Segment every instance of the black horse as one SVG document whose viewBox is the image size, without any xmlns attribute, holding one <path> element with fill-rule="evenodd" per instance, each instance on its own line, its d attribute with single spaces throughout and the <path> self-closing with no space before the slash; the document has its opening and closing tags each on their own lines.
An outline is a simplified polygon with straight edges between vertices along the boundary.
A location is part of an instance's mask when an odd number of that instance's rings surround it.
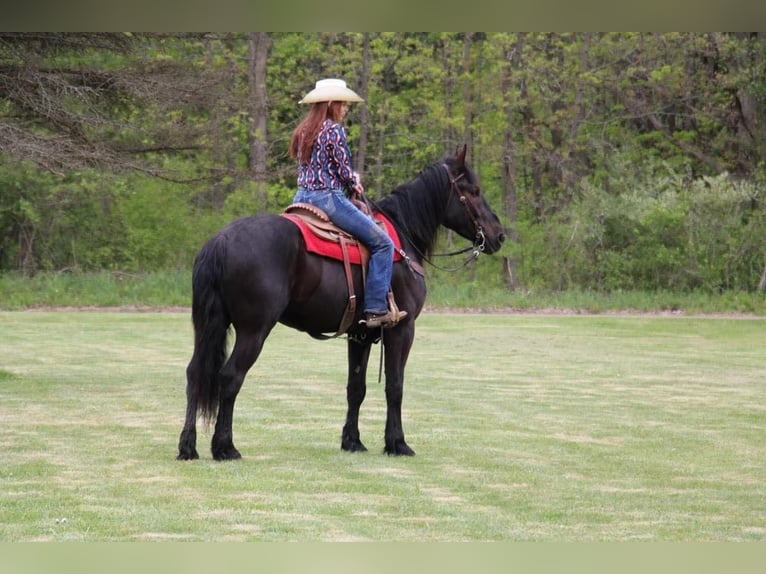
<svg viewBox="0 0 766 574">
<path fill-rule="evenodd" d="M 194 351 L 187 369 L 187 411 L 179 442 L 178 460 L 196 459 L 196 421 L 199 413 L 210 422 L 217 414 L 211 453 L 216 460 L 241 458 L 233 443 L 232 428 L 234 402 L 248 371 L 255 362 L 270 331 L 279 322 L 317 337 L 336 330 L 347 303 L 348 292 L 343 263 L 308 253 L 298 226 L 279 215 L 263 215 L 236 220 L 221 230 L 205 244 L 194 262 L 192 316 L 195 334 Z M 360 324 L 361 310 L 348 332 L 347 418 L 342 432 L 341 449 L 348 451 L 365 451 L 358 429 L 359 410 L 366 393 L 366 372 L 372 343 L 381 338 L 385 353 L 385 390 L 387 405 L 384 451 L 391 455 L 415 455 L 404 439 L 401 420 L 404 369 L 414 337 L 415 321 L 423 307 L 427 288 L 419 267 L 431 253 L 441 224 L 474 242 L 474 250 L 495 253 L 504 241 L 503 227 L 481 194 L 475 174 L 465 160 L 465 147 L 455 155 L 424 169 L 419 176 L 376 203 L 375 207 L 390 219 L 401 238 L 403 250 L 412 261 L 402 260 L 394 265 L 392 288 L 398 308 L 409 312 L 406 318 L 390 329 L 370 331 Z M 226 358 L 226 344 L 230 324 L 237 334 L 230 356 Z M 362 275 L 358 265 L 353 271 L 357 294 L 363 294 Z"/>
</svg>

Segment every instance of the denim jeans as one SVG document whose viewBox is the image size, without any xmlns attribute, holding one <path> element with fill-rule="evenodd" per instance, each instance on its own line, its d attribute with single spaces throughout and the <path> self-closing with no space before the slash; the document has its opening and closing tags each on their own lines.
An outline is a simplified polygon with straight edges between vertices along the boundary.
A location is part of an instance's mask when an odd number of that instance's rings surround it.
<svg viewBox="0 0 766 574">
<path fill-rule="evenodd" d="M 309 203 L 323 210 L 333 223 L 359 240 L 370 250 L 370 257 L 364 301 L 364 312 L 382 314 L 388 311 L 387 294 L 390 288 L 394 248 L 393 243 L 385 231 L 368 216 L 359 210 L 346 196 L 342 190 L 299 190 L 294 197 L 294 202 Z"/>
</svg>

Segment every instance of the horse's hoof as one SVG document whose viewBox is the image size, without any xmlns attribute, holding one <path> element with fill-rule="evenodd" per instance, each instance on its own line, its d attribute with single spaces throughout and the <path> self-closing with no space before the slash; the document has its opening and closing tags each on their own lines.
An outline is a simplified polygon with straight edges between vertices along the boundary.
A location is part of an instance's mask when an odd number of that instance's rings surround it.
<svg viewBox="0 0 766 574">
<path fill-rule="evenodd" d="M 392 446 L 386 446 L 384 450 L 390 456 L 415 456 L 415 452 L 403 441 L 398 441 Z"/>
<path fill-rule="evenodd" d="M 182 460 L 180 461 L 191 460 L 195 460 L 200 458 L 196 450 L 189 451 L 180 451 L 175 460 Z"/>
<path fill-rule="evenodd" d="M 212 453 L 214 460 L 218 461 L 235 460 L 241 459 L 241 454 L 235 447 L 231 446 L 231 447 L 224 449 L 217 450 L 213 450 Z"/>
<path fill-rule="evenodd" d="M 363 445 L 361 441 L 347 442 L 344 441 L 341 446 L 341 449 L 347 452 L 367 452 L 368 449 Z"/>
</svg>

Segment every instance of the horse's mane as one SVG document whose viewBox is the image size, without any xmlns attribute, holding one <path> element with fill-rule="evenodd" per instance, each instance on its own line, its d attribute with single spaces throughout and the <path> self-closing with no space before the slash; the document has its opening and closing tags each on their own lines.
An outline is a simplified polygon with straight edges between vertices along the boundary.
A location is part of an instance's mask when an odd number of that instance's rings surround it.
<svg viewBox="0 0 766 574">
<path fill-rule="evenodd" d="M 443 165 L 443 161 L 425 168 L 415 179 L 397 187 L 387 196 L 376 202 L 376 207 L 386 215 L 403 235 L 403 239 L 410 241 L 425 256 L 431 255 L 438 229 L 443 220 L 446 203 L 446 195 L 449 191 L 449 176 Z"/>
</svg>

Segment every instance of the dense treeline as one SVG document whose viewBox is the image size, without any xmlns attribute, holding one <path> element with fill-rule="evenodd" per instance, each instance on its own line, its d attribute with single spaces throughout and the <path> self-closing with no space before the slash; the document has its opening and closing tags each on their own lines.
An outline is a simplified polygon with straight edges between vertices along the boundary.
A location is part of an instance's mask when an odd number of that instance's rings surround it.
<svg viewBox="0 0 766 574">
<path fill-rule="evenodd" d="M 502 216 L 512 239 L 497 259 L 484 261 L 477 272 L 504 280 L 510 289 L 764 290 L 766 277 L 766 38 L 763 33 L 546 33 L 472 33 L 30 34 L 0 33 L 0 269 L 33 274 L 42 270 L 143 270 L 188 268 L 203 239 L 229 219 L 256 212 L 281 210 L 292 199 L 295 169 L 286 151 L 290 135 L 303 111 L 296 102 L 322 77 L 343 77 L 367 102 L 354 107 L 347 121 L 353 153 L 369 194 L 379 197 L 465 142 L 486 194 Z"/>
</svg>

